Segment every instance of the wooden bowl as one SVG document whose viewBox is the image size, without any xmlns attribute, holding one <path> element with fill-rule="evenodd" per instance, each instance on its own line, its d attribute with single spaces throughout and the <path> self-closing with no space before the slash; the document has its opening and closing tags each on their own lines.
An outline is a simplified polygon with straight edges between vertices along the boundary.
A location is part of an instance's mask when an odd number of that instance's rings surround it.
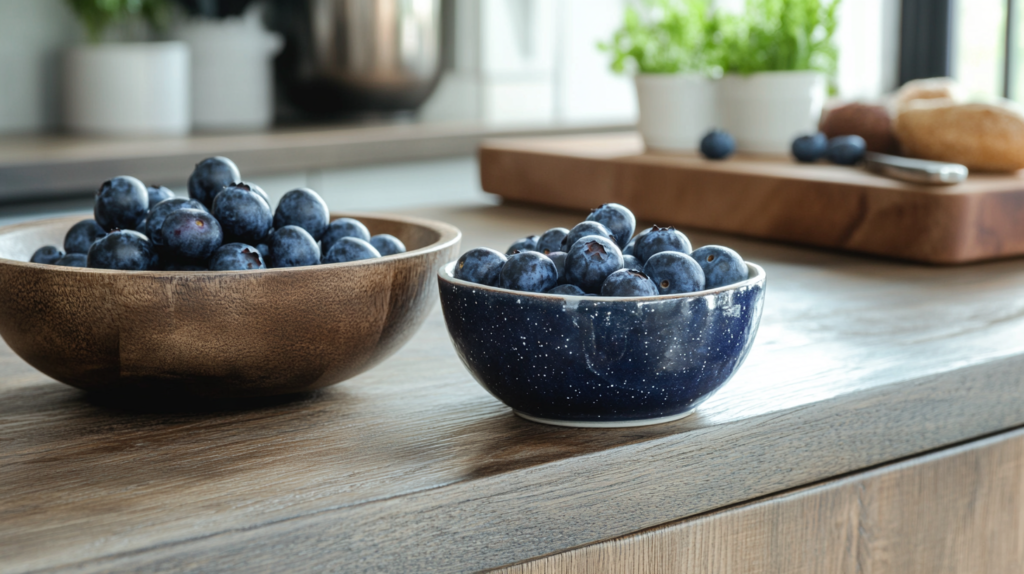
<svg viewBox="0 0 1024 574">
<path fill-rule="evenodd" d="M 437 298 L 436 269 L 458 256 L 461 232 L 449 224 L 408 217 L 350 215 L 364 222 L 373 234 L 389 233 L 404 241 L 409 252 L 374 260 L 296 268 L 222 272 L 132 272 L 61 267 L 26 262 L 42 245 L 62 245 L 65 233 L 82 216 L 53 219 L 0 228 L 0 335 L 22 359 L 54 379 L 85 390 L 204 397 L 240 397 L 276 395 L 308 391 L 337 383 L 366 371 L 394 353 L 418 330 Z"/>
</svg>

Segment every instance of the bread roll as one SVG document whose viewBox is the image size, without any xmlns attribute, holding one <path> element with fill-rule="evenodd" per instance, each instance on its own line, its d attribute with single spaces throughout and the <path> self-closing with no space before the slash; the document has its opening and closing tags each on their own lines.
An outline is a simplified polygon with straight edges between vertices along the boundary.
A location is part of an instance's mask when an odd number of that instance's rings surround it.
<svg viewBox="0 0 1024 574">
<path fill-rule="evenodd" d="M 1024 169 L 1024 115 L 1009 107 L 982 103 L 956 104 L 947 99 L 924 99 L 908 102 L 896 118 L 894 128 L 904 156 L 959 163 L 973 170 L 1007 172 Z"/>
<path fill-rule="evenodd" d="M 893 112 L 898 114 L 906 105 L 913 101 L 920 100 L 935 99 L 952 100 L 948 103 L 961 102 L 964 98 L 964 89 L 954 78 L 940 77 L 935 78 L 912 80 L 904 84 L 896 93 L 893 98 L 892 105 Z"/>
<path fill-rule="evenodd" d="M 868 150 L 882 153 L 893 154 L 899 154 L 899 146 L 892 129 L 892 122 L 888 111 L 883 106 L 852 103 L 829 110 L 824 116 L 818 128 L 829 138 L 844 135 L 858 135 L 865 139 Z"/>
</svg>

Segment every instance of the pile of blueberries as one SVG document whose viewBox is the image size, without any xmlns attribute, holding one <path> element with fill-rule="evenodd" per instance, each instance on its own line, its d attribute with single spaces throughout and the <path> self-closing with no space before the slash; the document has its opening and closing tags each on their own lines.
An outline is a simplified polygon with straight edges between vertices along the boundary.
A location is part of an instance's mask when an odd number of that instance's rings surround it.
<svg viewBox="0 0 1024 574">
<path fill-rule="evenodd" d="M 836 136 L 830 139 L 823 133 L 819 132 L 814 134 L 801 136 L 792 141 L 791 151 L 799 162 L 812 163 L 824 158 L 838 165 L 855 165 L 863 158 L 866 151 L 866 142 L 861 136 L 855 135 Z M 736 146 L 733 137 L 727 132 L 720 130 L 712 130 L 702 140 L 700 146 L 701 152 L 706 158 L 716 160 L 725 159 L 734 153 Z"/>
<path fill-rule="evenodd" d="M 363 260 L 404 252 L 406 248 L 400 240 L 388 233 L 371 236 L 365 225 L 355 219 L 341 218 L 331 221 L 327 204 L 314 190 L 300 188 L 287 192 L 272 212 L 267 194 L 258 186 L 241 180 L 240 172 L 231 159 L 213 156 L 198 163 L 188 180 L 189 198 L 181 198 L 165 187 L 147 186 L 134 177 L 120 176 L 104 182 L 95 196 L 94 218 L 77 222 L 66 234 L 63 247 L 45 246 L 37 250 L 29 260 L 34 263 L 121 270 L 220 271 L 292 267 Z"/>
<path fill-rule="evenodd" d="M 685 235 L 671 227 L 654 226 L 634 236 L 635 218 L 628 208 L 618 204 L 610 203 L 593 210 L 586 220 L 571 229 L 553 228 L 539 236 L 530 236 L 516 241 L 505 254 L 486 248 L 475 248 L 463 254 L 456 263 L 453 277 L 470 282 L 519 291 L 581 296 L 638 297 L 687 293 L 729 285 L 748 279 L 748 268 L 738 253 L 726 247 L 711 245 L 692 250 L 691 243 Z"/>
</svg>

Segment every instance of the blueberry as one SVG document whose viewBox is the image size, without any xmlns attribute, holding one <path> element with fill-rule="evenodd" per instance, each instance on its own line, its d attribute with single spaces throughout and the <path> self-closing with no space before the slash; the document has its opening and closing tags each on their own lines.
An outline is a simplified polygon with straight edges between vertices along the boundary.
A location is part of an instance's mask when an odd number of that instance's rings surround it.
<svg viewBox="0 0 1024 574">
<path fill-rule="evenodd" d="M 209 270 L 214 271 L 248 270 L 255 269 L 265 269 L 266 265 L 261 255 L 256 248 L 246 244 L 236 242 L 223 245 L 215 251 L 208 262 Z"/>
<path fill-rule="evenodd" d="M 828 137 L 823 133 L 819 132 L 812 135 L 807 135 L 801 136 L 795 139 L 792 144 L 792 153 L 798 161 L 809 163 L 815 162 L 825 156 L 828 145 Z"/>
<path fill-rule="evenodd" d="M 576 285 L 588 293 L 599 293 L 602 284 L 610 274 L 622 268 L 623 260 L 621 253 L 614 241 L 608 238 L 599 236 L 588 236 L 580 239 L 573 245 L 567 253 L 565 264 L 565 275 L 568 282 Z"/>
<path fill-rule="evenodd" d="M 273 223 L 274 228 L 278 229 L 289 225 L 301 227 L 307 231 L 315 240 L 320 240 L 326 231 L 330 221 L 329 209 L 323 199 L 313 190 L 306 188 L 297 188 L 286 193 L 281 199 L 274 214 Z"/>
<path fill-rule="evenodd" d="M 568 295 L 579 296 L 585 296 L 586 294 L 582 289 L 575 285 L 569 284 L 561 284 L 547 291 L 548 294 Z"/>
<path fill-rule="evenodd" d="M 216 195 L 226 186 L 241 180 L 241 176 L 237 167 L 230 159 L 223 157 L 210 157 L 198 163 L 188 180 L 188 192 L 190 197 L 198 201 L 207 207 L 211 206 Z"/>
<path fill-rule="evenodd" d="M 211 211 L 213 216 L 219 221 L 224 233 L 225 241 L 253 245 L 263 242 L 273 225 L 273 215 L 268 203 L 257 194 L 253 193 L 249 185 L 242 183 L 235 183 L 224 188 L 214 199 Z"/>
<path fill-rule="evenodd" d="M 499 284 L 502 288 L 520 291 L 543 293 L 556 286 L 557 282 L 557 271 L 553 262 L 547 256 L 535 251 L 528 251 L 511 255 L 502 267 L 499 277 Z"/>
<path fill-rule="evenodd" d="M 854 165 L 862 159 L 866 151 L 866 142 L 861 136 L 855 135 L 844 135 L 835 137 L 829 140 L 827 149 L 826 156 L 831 162 L 842 165 Z"/>
<path fill-rule="evenodd" d="M 79 253 L 84 254 L 88 253 L 90 247 L 96 240 L 105 236 L 107 232 L 92 219 L 86 219 L 74 224 L 67 233 L 64 240 L 64 249 L 66 253 Z"/>
<path fill-rule="evenodd" d="M 561 250 L 568 253 L 570 248 L 581 238 L 594 235 L 603 237 L 615 241 L 613 233 L 605 226 L 599 222 L 591 221 L 585 221 L 574 226 L 564 240 Z"/>
<path fill-rule="evenodd" d="M 269 253 L 268 266 L 274 268 L 307 266 L 320 264 L 320 248 L 310 234 L 302 227 L 289 225 L 277 229 L 271 236 L 268 243 Z"/>
<path fill-rule="evenodd" d="M 516 252 L 523 252 L 538 251 L 538 244 L 539 238 L 536 234 L 531 236 L 525 237 L 516 241 L 506 250 L 505 255 L 508 256 L 513 254 Z"/>
<path fill-rule="evenodd" d="M 162 231 L 162 226 L 167 216 L 172 212 L 183 209 L 197 209 L 202 211 L 206 211 L 206 207 L 196 200 L 187 198 L 172 198 L 161 202 L 151 208 L 148 219 L 147 228 L 145 232 L 158 251 L 166 245 Z"/>
<path fill-rule="evenodd" d="M 380 252 L 368 242 L 362 239 L 351 237 L 344 237 L 333 244 L 321 261 L 325 264 L 334 263 L 339 263 L 363 260 L 377 258 L 381 257 Z"/>
<path fill-rule="evenodd" d="M 658 295 L 659 291 L 657 287 L 646 274 L 630 269 L 620 269 L 607 277 L 601 287 L 601 295 L 612 297 L 642 297 Z"/>
<path fill-rule="evenodd" d="M 325 255 L 332 245 L 343 237 L 354 237 L 369 242 L 372 238 L 366 226 L 356 219 L 348 218 L 338 218 L 330 223 L 320 240 L 322 251 Z"/>
<path fill-rule="evenodd" d="M 565 272 L 565 262 L 567 255 L 565 252 L 559 251 L 555 251 L 546 255 L 555 263 L 558 274 L 558 284 L 561 285 L 566 283 Z"/>
<path fill-rule="evenodd" d="M 636 234 L 622 251 L 624 255 L 628 254 L 631 255 L 635 255 L 634 251 L 636 242 L 641 238 L 649 233 L 653 228 L 648 228 Z"/>
<path fill-rule="evenodd" d="M 635 230 L 636 221 L 635 217 L 631 211 L 622 205 L 615 203 L 608 203 L 592 211 L 590 215 L 587 217 L 587 221 L 594 221 L 602 224 L 612 232 L 617 243 L 620 248 L 625 247 L 629 242 Z"/>
<path fill-rule="evenodd" d="M 108 231 L 115 229 L 137 229 L 141 221 L 146 218 L 149 207 L 149 198 L 145 187 L 142 182 L 132 176 L 118 176 L 103 183 L 96 194 L 94 208 L 94 219 L 103 228 Z"/>
<path fill-rule="evenodd" d="M 148 270 L 156 267 L 157 257 L 152 245 L 144 235 L 136 231 L 128 230 L 115 230 L 93 243 L 87 256 L 87 267 L 94 268 L 125 270 Z"/>
<path fill-rule="evenodd" d="M 212 215 L 205 211 L 196 209 L 178 209 L 167 215 L 161 227 L 161 232 L 165 245 L 161 247 L 162 253 L 166 253 L 173 258 L 189 260 L 205 260 L 223 244 L 223 231 L 220 224 Z"/>
<path fill-rule="evenodd" d="M 634 247 L 634 256 L 641 262 L 645 264 L 648 259 L 659 252 L 671 251 L 689 254 L 692 249 L 691 244 L 686 236 L 672 227 L 660 227 L 655 224 L 648 233 L 638 239 Z"/>
<path fill-rule="evenodd" d="M 733 284 L 747 279 L 749 272 L 747 267 L 740 255 L 735 251 L 726 247 L 710 245 L 695 250 L 692 255 L 705 273 L 705 289 L 711 289 Z"/>
<path fill-rule="evenodd" d="M 270 204 L 270 200 L 268 195 L 262 188 L 255 184 L 250 182 L 244 181 L 234 182 L 231 184 L 234 186 L 245 186 L 253 193 L 261 197 L 269 206 Z M 216 198 L 214 196 L 214 201 Z"/>
<path fill-rule="evenodd" d="M 725 159 L 734 153 L 735 149 L 735 142 L 732 136 L 726 132 L 721 130 L 712 130 L 700 141 L 700 149 L 703 155 L 708 159 L 717 160 Z"/>
<path fill-rule="evenodd" d="M 83 268 L 87 267 L 87 255 L 82 253 L 68 253 L 63 257 L 56 261 L 54 265 L 62 266 Z"/>
<path fill-rule="evenodd" d="M 563 251 L 562 244 L 564 239 L 569 233 L 568 229 L 560 227 L 556 227 L 544 232 L 540 237 L 536 239 L 535 250 L 546 255 L 554 252 Z M 519 251 L 526 251 L 521 249 Z"/>
<path fill-rule="evenodd" d="M 186 272 L 205 271 L 209 271 L 208 267 L 203 265 L 198 262 L 190 261 L 170 260 L 165 262 L 164 262 L 160 269 L 164 271 Z"/>
<path fill-rule="evenodd" d="M 373 247 L 383 256 L 387 256 L 406 252 L 406 247 L 402 241 L 390 234 L 379 234 L 371 237 L 370 242 Z"/>
<path fill-rule="evenodd" d="M 55 246 L 48 245 L 40 248 L 34 252 L 29 261 L 33 263 L 50 264 L 54 264 L 66 254 L 61 249 Z"/>
<path fill-rule="evenodd" d="M 167 199 L 175 198 L 175 193 L 167 187 L 161 186 L 147 186 L 147 193 L 149 200 L 150 209 L 157 204 Z"/>
<path fill-rule="evenodd" d="M 269 256 L 269 246 L 265 243 L 261 243 L 256 246 L 257 250 L 263 258 L 265 260 L 267 260 Z"/>
<path fill-rule="evenodd" d="M 500 272 L 507 260 L 506 256 L 492 249 L 486 248 L 476 248 L 468 251 L 460 257 L 455 266 L 453 276 L 458 279 L 484 285 L 495 286 L 499 285 Z"/>
<path fill-rule="evenodd" d="M 645 263 L 644 272 L 655 284 L 659 293 L 664 295 L 702 291 L 705 287 L 705 276 L 700 266 L 690 255 L 671 251 L 666 251 L 655 254 Z"/>
<path fill-rule="evenodd" d="M 643 264 L 633 255 L 627 255 L 623 254 L 623 268 L 642 272 L 643 268 Z"/>
</svg>

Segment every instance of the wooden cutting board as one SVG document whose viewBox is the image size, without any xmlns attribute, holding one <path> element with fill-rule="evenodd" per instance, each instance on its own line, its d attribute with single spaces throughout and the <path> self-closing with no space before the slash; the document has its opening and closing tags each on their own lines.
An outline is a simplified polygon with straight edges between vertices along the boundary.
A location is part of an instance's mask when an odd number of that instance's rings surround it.
<svg viewBox="0 0 1024 574">
<path fill-rule="evenodd" d="M 972 174 L 965 183 L 946 187 L 920 186 L 890 179 L 855 168 L 823 164 L 802 165 L 785 156 L 735 156 L 724 161 L 709 161 L 698 155 L 647 151 L 637 133 L 617 133 L 533 138 L 486 140 L 479 150 L 483 189 L 511 200 L 575 209 L 589 209 L 609 201 L 630 207 L 640 220 L 686 229 L 699 228 L 760 238 L 938 264 L 957 264 L 1023 255 L 1024 251 L 1024 179 L 1021 175 Z"/>
</svg>

